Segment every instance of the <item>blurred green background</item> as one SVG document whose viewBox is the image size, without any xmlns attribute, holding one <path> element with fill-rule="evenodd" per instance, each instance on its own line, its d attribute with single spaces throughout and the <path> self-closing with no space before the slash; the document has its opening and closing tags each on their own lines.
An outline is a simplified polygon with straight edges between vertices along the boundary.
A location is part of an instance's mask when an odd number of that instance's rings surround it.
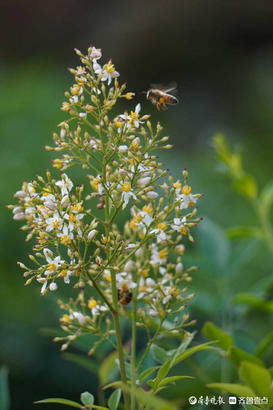
<svg viewBox="0 0 273 410">
<path fill-rule="evenodd" d="M 176 177 L 184 167 L 188 168 L 193 191 L 206 193 L 199 205 L 204 221 L 196 233 L 196 244 L 190 247 L 185 262 L 201 266 L 190 287 L 198 295 L 189 307 L 192 317 L 198 320 L 197 330 L 208 319 L 233 333 L 239 346 L 251 352 L 264 333 L 272 327 L 272 315 L 231 304 L 233 296 L 240 292 L 247 291 L 272 299 L 273 289 L 272 270 L 272 257 L 266 247 L 254 240 L 229 242 L 225 239 L 223 229 L 238 224 L 254 224 L 256 217 L 244 199 L 234 193 L 224 177 L 218 171 L 211 141 L 214 132 L 223 131 L 229 142 L 240 147 L 246 169 L 257 177 L 259 184 L 263 185 L 272 178 L 273 122 L 273 5 L 271 1 L 241 0 L 208 1 L 156 0 L 134 2 L 73 0 L 44 2 L 2 0 L 0 6 L 0 129 L 1 147 L 0 154 L 1 182 L 0 235 L 1 239 L 0 326 L 0 366 L 5 365 L 9 370 L 11 409 L 29 410 L 34 408 L 33 401 L 46 397 L 64 397 L 76 400 L 83 390 L 96 391 L 96 383 L 88 371 L 63 359 L 58 347 L 40 329 L 57 327 L 59 312 L 54 294 L 41 299 L 38 286 L 24 287 L 21 272 L 15 261 L 26 261 L 31 248 L 5 205 L 13 202 L 13 193 L 20 188 L 22 180 L 30 180 L 50 167 L 51 154 L 43 150 L 43 146 L 51 143 L 51 133 L 66 114 L 59 110 L 64 92 L 73 80 L 66 68 L 79 64 L 72 48 L 76 47 L 84 51 L 91 43 L 102 49 L 105 60 L 112 59 L 128 88 L 136 93 L 136 102 L 128 102 L 129 109 L 140 100 L 143 112 L 151 113 L 154 121 L 160 120 L 175 147 L 174 151 L 160 154 L 164 163 Z M 205 394 L 204 385 L 209 380 L 219 380 L 223 367 L 215 357 L 200 354 L 195 360 L 187 363 L 187 368 L 200 378 L 197 382 L 185 382 L 182 386 L 183 394 L 198 393 Z M 145 101 L 142 91 L 147 89 L 150 83 L 166 83 L 176 80 L 181 104 L 159 113 Z M 174 388 L 170 395 L 177 398 L 182 391 Z M 226 371 L 227 379 L 233 373 L 231 368 Z"/>
</svg>

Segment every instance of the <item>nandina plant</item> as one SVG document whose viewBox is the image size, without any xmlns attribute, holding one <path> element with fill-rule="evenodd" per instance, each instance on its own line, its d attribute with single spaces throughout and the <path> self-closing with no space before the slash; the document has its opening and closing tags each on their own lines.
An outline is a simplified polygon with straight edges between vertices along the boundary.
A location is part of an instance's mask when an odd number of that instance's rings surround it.
<svg viewBox="0 0 273 410">
<path fill-rule="evenodd" d="M 64 399 L 45 399 L 38 403 L 59 403 L 78 408 L 118 409 L 176 408 L 155 395 L 171 383 L 188 376 L 168 376 L 173 366 L 197 351 L 208 348 L 207 344 L 188 348 L 193 336 L 186 328 L 194 323 L 184 311 L 186 302 L 194 296 L 187 291 L 192 273 L 197 267 L 183 267 L 184 241 L 193 241 L 191 230 L 199 223 L 196 204 L 201 195 L 192 193 L 187 170 L 183 170 L 181 180 L 174 181 L 153 153 L 158 150 L 172 148 L 159 123 L 153 128 L 148 115 L 141 115 L 141 103 L 133 104 L 134 109 L 117 114 L 120 99 L 130 100 L 134 98 L 134 93 L 125 91 L 125 85 L 118 85 L 119 74 L 111 61 L 103 65 L 99 63 L 102 56 L 101 50 L 91 46 L 86 55 L 76 50 L 82 65 L 70 70 L 74 77 L 74 83 L 65 95 L 66 99 L 61 108 L 69 117 L 58 125 L 58 131 L 53 136 L 55 146 L 45 148 L 61 155 L 53 160 L 53 166 L 60 174 L 56 176 L 49 171 L 31 182 L 24 182 L 22 188 L 15 193 L 18 204 L 9 206 L 16 220 L 24 221 L 23 231 L 28 231 L 27 240 L 35 240 L 33 254 L 29 256 L 33 266 L 29 267 L 20 262 L 27 285 L 36 280 L 41 286 L 41 295 L 57 291 L 60 282 L 77 290 L 77 296 L 65 301 L 58 300 L 60 308 L 66 312 L 59 318 L 63 336 L 54 339 L 62 343 L 62 350 L 67 349 L 72 342 L 84 335 L 93 335 L 89 355 L 93 355 L 102 343 L 108 343 L 117 354 L 117 366 L 120 376 L 118 380 L 110 386 L 114 391 L 108 401 L 108 407 L 94 404 L 94 397 L 88 391 L 82 394 L 80 403 Z M 75 186 L 67 170 L 75 166 L 81 166 L 85 185 Z M 121 324 L 121 317 L 129 323 L 131 330 L 125 348 Z M 147 369 L 147 358 L 152 352 L 159 365 Z M 161 345 L 171 338 L 177 347 L 168 350 Z M 138 334 L 145 342 L 143 350 L 136 351 Z"/>
</svg>

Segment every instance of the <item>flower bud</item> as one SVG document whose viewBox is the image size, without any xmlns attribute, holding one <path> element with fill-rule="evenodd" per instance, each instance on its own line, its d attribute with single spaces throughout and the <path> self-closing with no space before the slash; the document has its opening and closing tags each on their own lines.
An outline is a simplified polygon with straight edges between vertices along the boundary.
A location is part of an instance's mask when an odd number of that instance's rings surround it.
<svg viewBox="0 0 273 410">
<path fill-rule="evenodd" d="M 158 197 L 158 193 L 157 193 L 153 191 L 149 191 L 146 195 L 148 199 L 156 199 Z"/>
<path fill-rule="evenodd" d="M 125 145 L 121 145 L 120 147 L 119 145 L 118 151 L 121 152 L 127 152 L 128 151 L 128 147 Z"/>
<path fill-rule="evenodd" d="M 128 260 L 124 266 L 124 271 L 128 273 L 128 272 L 132 272 L 135 268 L 135 263 L 131 260 L 129 260 L 129 262 Z"/>
<path fill-rule="evenodd" d="M 180 261 L 176 266 L 175 268 L 175 272 L 178 274 L 184 273 L 183 272 L 183 265 Z"/>
<path fill-rule="evenodd" d="M 143 187 L 144 186 L 149 184 L 151 180 L 151 177 L 143 177 L 145 178 L 141 178 L 138 182 L 139 185 Z"/>
<path fill-rule="evenodd" d="M 13 218 L 15 220 L 21 220 L 25 219 L 25 214 L 23 213 L 18 213 L 14 215 Z"/>
<path fill-rule="evenodd" d="M 49 290 L 54 292 L 55 291 L 57 290 L 57 284 L 55 282 L 51 282 L 49 286 Z"/>
<path fill-rule="evenodd" d="M 97 232 L 97 230 L 95 229 L 93 229 L 88 233 L 87 238 L 90 242 L 95 236 Z"/>
</svg>

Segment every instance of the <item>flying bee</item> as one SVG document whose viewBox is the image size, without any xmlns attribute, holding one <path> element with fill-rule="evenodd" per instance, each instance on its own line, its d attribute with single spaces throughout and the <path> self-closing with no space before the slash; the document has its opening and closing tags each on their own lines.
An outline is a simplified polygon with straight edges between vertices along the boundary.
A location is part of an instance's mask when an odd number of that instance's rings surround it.
<svg viewBox="0 0 273 410">
<path fill-rule="evenodd" d="M 176 90 L 176 85 L 168 86 L 170 87 L 165 87 L 158 85 L 151 85 L 151 87 L 146 93 L 146 98 L 148 101 L 149 99 L 152 104 L 156 106 L 157 110 L 167 110 L 167 104 L 170 105 L 174 105 L 178 103 L 179 102 L 178 98 L 173 95 L 173 94 Z"/>
<path fill-rule="evenodd" d="M 119 303 L 123 305 L 127 305 L 131 302 L 133 294 L 132 293 L 128 288 L 128 286 L 126 282 L 124 282 L 121 287 L 122 288 L 118 289 L 118 299 Z"/>
</svg>

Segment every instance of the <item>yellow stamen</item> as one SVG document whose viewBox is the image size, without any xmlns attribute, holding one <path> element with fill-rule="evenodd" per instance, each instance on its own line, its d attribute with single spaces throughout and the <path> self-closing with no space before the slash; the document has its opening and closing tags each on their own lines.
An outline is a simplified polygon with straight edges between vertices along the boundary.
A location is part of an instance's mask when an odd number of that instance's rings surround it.
<svg viewBox="0 0 273 410">
<path fill-rule="evenodd" d="M 160 259 L 166 259 L 168 255 L 168 251 L 167 249 L 163 249 L 159 251 L 159 255 Z"/>
<path fill-rule="evenodd" d="M 60 319 L 61 322 L 68 323 L 70 322 L 70 318 L 68 314 L 64 314 Z"/>
<path fill-rule="evenodd" d="M 88 308 L 91 309 L 95 308 L 97 304 L 97 303 L 95 299 L 91 298 L 90 300 L 89 298 L 88 304 Z"/>
<path fill-rule="evenodd" d="M 158 229 L 165 231 L 167 229 L 167 225 L 164 223 L 159 223 L 157 226 Z"/>
<path fill-rule="evenodd" d="M 54 229 L 58 229 L 61 225 L 61 221 L 59 220 L 54 220 L 52 224 L 52 225 Z"/>
<path fill-rule="evenodd" d="M 131 189 L 131 184 L 129 183 L 124 183 L 122 186 L 122 191 L 125 192 L 129 192 Z"/>
<path fill-rule="evenodd" d="M 181 183 L 178 179 L 174 184 L 173 182 L 173 187 L 176 189 L 181 189 Z"/>
<path fill-rule="evenodd" d="M 135 95 L 136 94 L 132 92 L 128 92 L 125 94 L 125 98 L 128 100 L 134 99 L 133 98 Z"/>
<path fill-rule="evenodd" d="M 55 273 L 56 271 L 56 265 L 53 263 L 49 263 L 51 264 L 48 264 L 47 270 L 51 273 Z"/>
<path fill-rule="evenodd" d="M 153 210 L 151 205 L 150 204 L 148 205 L 144 205 L 142 209 L 142 211 L 148 213 L 148 214 L 152 214 Z"/>
<path fill-rule="evenodd" d="M 187 229 L 186 227 L 182 226 L 180 229 L 180 233 L 183 235 L 187 235 L 188 230 Z"/>
<path fill-rule="evenodd" d="M 61 238 L 60 242 L 62 242 L 60 243 L 66 246 L 70 244 L 71 242 L 71 238 L 67 235 L 63 235 Z"/>
<path fill-rule="evenodd" d="M 184 185 L 182 189 L 183 194 L 188 195 L 191 193 L 192 188 L 189 186 L 188 185 Z"/>
</svg>

